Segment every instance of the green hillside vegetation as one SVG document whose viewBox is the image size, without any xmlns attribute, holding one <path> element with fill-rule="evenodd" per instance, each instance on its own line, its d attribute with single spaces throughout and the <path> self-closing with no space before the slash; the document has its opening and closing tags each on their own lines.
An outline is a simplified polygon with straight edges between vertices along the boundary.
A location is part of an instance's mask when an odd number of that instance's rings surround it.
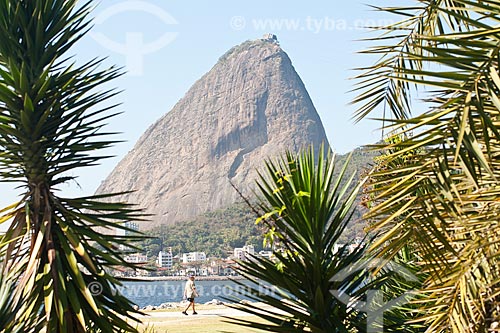
<svg viewBox="0 0 500 333">
<path fill-rule="evenodd" d="M 262 250 L 263 240 L 262 236 L 264 231 L 254 223 L 257 217 L 245 203 L 238 203 L 227 208 L 207 213 L 193 220 L 173 225 L 163 225 L 146 232 L 149 236 L 154 237 L 142 243 L 144 251 L 150 258 L 155 257 L 162 248 L 172 247 L 173 254 L 195 251 L 203 251 L 210 257 L 224 258 L 230 255 L 235 247 L 241 247 L 245 245 L 254 245 L 257 251 Z M 363 237 L 366 224 L 361 217 L 365 211 L 361 204 L 361 196 L 357 201 L 353 218 L 341 240 L 342 243 L 347 243 L 358 237 Z M 374 154 L 361 149 L 355 149 L 352 154 L 352 158 L 347 171 L 348 175 L 356 172 L 355 182 L 350 186 L 355 185 L 365 172 L 367 166 L 372 163 Z M 348 155 L 338 155 L 338 163 L 343 165 Z"/>
<path fill-rule="evenodd" d="M 256 250 L 262 250 L 262 235 L 263 231 L 255 224 L 256 217 L 244 203 L 239 203 L 222 210 L 213 211 L 200 216 L 193 220 L 173 225 L 162 225 L 147 232 L 148 236 L 156 237 L 143 242 L 144 249 L 148 256 L 156 256 L 160 250 L 163 243 L 163 248 L 172 247 L 172 252 L 175 254 L 194 251 L 204 251 L 207 256 L 221 257 L 227 257 L 233 251 L 234 247 L 241 247 L 247 244 L 251 244 L 255 246 Z"/>
<path fill-rule="evenodd" d="M 375 152 L 360 148 L 356 148 L 352 153 L 351 159 L 347 167 L 346 174 L 349 175 L 355 173 L 355 178 L 348 188 L 350 192 L 367 173 L 371 165 L 373 165 L 373 161 L 376 154 Z M 363 217 L 367 210 L 362 204 L 363 197 L 363 193 L 360 193 L 354 205 L 354 214 L 347 227 L 340 239 L 340 243 L 347 243 L 352 241 L 357 238 L 362 238 L 366 234 L 364 230 L 367 224 Z M 336 157 L 338 165 L 344 165 L 345 162 L 349 155 L 348 153 L 344 155 L 339 155 Z M 340 170 L 340 168 L 336 168 L 335 173 L 337 177 Z"/>
</svg>

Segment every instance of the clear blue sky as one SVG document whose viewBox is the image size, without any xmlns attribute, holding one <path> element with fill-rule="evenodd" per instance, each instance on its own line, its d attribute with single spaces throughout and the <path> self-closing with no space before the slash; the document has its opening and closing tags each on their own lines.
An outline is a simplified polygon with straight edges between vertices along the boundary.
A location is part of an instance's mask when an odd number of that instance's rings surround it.
<svg viewBox="0 0 500 333">
<path fill-rule="evenodd" d="M 351 119 L 355 107 L 347 105 L 354 95 L 347 92 L 353 87 L 353 81 L 349 80 L 355 73 L 351 69 L 372 63 L 375 59 L 355 54 L 367 44 L 355 41 L 370 36 L 361 26 L 371 25 L 392 19 L 392 17 L 372 11 L 365 3 L 388 5 L 393 1 L 369 0 L 331 1 L 275 1 L 225 1 L 105 0 L 99 4 L 93 15 L 97 19 L 91 35 L 86 36 L 72 51 L 79 63 L 94 57 L 108 57 L 106 64 L 129 65 L 129 74 L 115 81 L 113 85 L 124 92 L 114 100 L 123 103 L 118 109 L 124 113 L 109 122 L 108 130 L 123 132 L 118 138 L 127 141 L 107 151 L 117 157 L 104 162 L 101 166 L 75 172 L 81 189 L 74 186 L 63 189 L 68 196 L 91 194 L 119 161 L 133 146 L 141 134 L 176 103 L 196 80 L 206 73 L 229 48 L 249 39 L 256 39 L 268 32 L 276 34 L 282 47 L 289 55 L 295 68 L 301 77 L 323 122 L 330 143 L 337 152 L 344 153 L 358 146 L 376 141 L 381 137 L 376 128 L 377 124 L 367 120 L 355 125 Z M 0 204 L 4 205 L 15 201 L 15 191 L 2 184 Z M 145 48 L 150 54 L 142 54 Z"/>
</svg>

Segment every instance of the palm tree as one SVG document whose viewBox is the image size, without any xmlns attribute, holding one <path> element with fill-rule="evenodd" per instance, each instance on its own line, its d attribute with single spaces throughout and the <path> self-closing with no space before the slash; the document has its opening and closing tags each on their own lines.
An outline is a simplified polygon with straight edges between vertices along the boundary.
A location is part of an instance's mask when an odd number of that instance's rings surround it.
<svg viewBox="0 0 500 333">
<path fill-rule="evenodd" d="M 119 237 L 99 233 L 96 229 L 127 229 L 123 222 L 141 219 L 141 213 L 130 205 L 118 203 L 104 203 L 111 195 L 65 198 L 59 194 L 60 185 L 76 179 L 69 173 L 77 168 L 95 165 L 105 157 L 97 152 L 115 143 L 104 137 L 109 134 L 100 130 L 112 115 L 110 106 L 99 106 L 117 93 L 113 90 L 98 91 L 99 87 L 120 75 L 116 68 L 100 69 L 101 60 L 93 60 L 81 66 L 74 64 L 67 52 L 91 27 L 88 18 L 92 2 L 79 3 L 75 0 L 6 0 L 0 2 L 0 125 L 0 180 L 6 182 L 15 182 L 23 192 L 19 201 L 1 211 L 0 222 L 11 221 L 10 226 L 0 239 L 2 287 L 2 313 L 9 313 L 9 320 L 0 321 L 2 331 L 45 332 L 102 332 L 135 331 L 127 321 L 134 313 L 131 302 L 116 292 L 115 286 L 120 283 L 109 272 L 117 265 L 135 268 L 124 261 L 118 250 L 120 246 L 131 246 L 137 235 Z"/>
<path fill-rule="evenodd" d="M 418 294 L 413 291 L 420 289 L 427 276 L 419 267 L 420 258 L 411 241 L 403 237 L 397 244 L 399 248 L 395 250 L 393 245 L 392 247 L 380 246 L 375 242 L 371 247 L 371 254 L 382 258 L 390 257 L 389 265 L 396 265 L 396 269 L 386 272 L 386 282 L 381 284 L 380 288 L 387 300 L 393 300 L 406 294 L 411 295 L 413 299 L 419 301 L 414 303 L 421 303 L 424 299 Z M 425 332 L 427 326 L 414 322 L 419 305 L 408 302 L 399 306 L 395 306 L 388 310 L 384 319 L 384 332 Z M 380 154 L 374 158 L 374 165 L 375 173 L 380 170 L 396 170 L 412 167 L 417 160 L 415 157 L 421 153 L 422 149 L 409 150 L 395 158 L 389 158 L 402 148 L 396 146 L 396 148 L 386 148 L 383 154 Z M 384 190 L 383 182 L 391 182 L 390 173 L 384 177 L 368 175 L 368 186 L 364 188 L 365 195 L 362 202 L 368 209 L 382 203 L 374 195 Z M 404 136 L 396 135 L 385 140 L 387 145 L 394 145 L 404 140 Z M 379 230 L 376 225 L 371 225 L 372 228 L 382 233 L 382 237 L 378 241 L 383 241 L 384 230 Z M 400 269 L 410 274 L 411 279 L 407 276 L 398 274 Z M 389 249 L 394 250 L 394 254 L 386 256 L 384 252 Z M 400 221 L 406 217 L 402 214 L 394 218 Z M 377 264 L 385 261 L 376 260 Z M 396 240 L 392 241 L 396 244 Z"/>
<path fill-rule="evenodd" d="M 362 271 L 349 273 L 349 278 L 336 278 L 363 257 L 365 245 L 361 244 L 349 253 L 347 245 L 337 248 L 336 246 L 353 212 L 352 206 L 356 198 L 360 185 L 350 188 L 352 178 L 345 177 L 347 161 L 337 177 L 334 176 L 335 161 L 332 155 L 326 156 L 322 148 L 317 158 L 312 148 L 298 154 L 288 153 L 282 158 L 275 161 L 270 160 L 266 162 L 266 172 L 261 175 L 257 185 L 261 194 L 259 207 L 254 210 L 261 216 L 256 220 L 266 226 L 267 232 L 266 240 L 273 245 L 274 260 L 254 256 L 249 261 L 241 261 L 235 270 L 253 283 L 238 282 L 245 297 L 272 305 L 270 310 L 251 303 L 232 306 L 265 319 L 266 323 L 232 319 L 232 322 L 251 327 L 263 329 L 270 332 L 302 332 L 306 330 L 313 332 L 349 332 L 367 325 L 365 315 L 331 292 L 338 291 L 354 297 L 363 290 L 366 274 Z"/>
<path fill-rule="evenodd" d="M 500 19 L 500 5 L 498 1 L 448 0 L 420 0 L 412 6 L 380 9 L 400 16 L 402 20 L 389 26 L 377 28 L 383 32 L 379 38 L 374 38 L 376 45 L 364 52 L 382 56 L 377 63 L 363 70 L 358 79 L 358 96 L 353 102 L 362 103 L 355 115 L 359 121 L 383 106 L 384 112 L 380 120 L 385 133 L 402 139 L 374 145 L 375 149 L 387 153 L 367 183 L 373 204 L 367 215 L 375 231 L 382 233 L 378 241 L 372 244 L 372 252 L 388 260 L 397 255 L 407 244 L 411 244 L 418 256 L 420 270 L 429 274 L 421 289 L 426 301 L 419 303 L 419 318 L 427 327 L 427 332 L 481 332 L 498 329 L 500 314 L 500 232 L 499 225 L 500 199 L 500 167 L 498 160 L 500 153 L 500 87 L 499 64 L 500 34 L 498 27 Z M 425 109 L 421 112 L 412 111 L 415 92 L 425 96 L 419 106 Z M 403 158 L 409 163 L 392 163 Z"/>
</svg>

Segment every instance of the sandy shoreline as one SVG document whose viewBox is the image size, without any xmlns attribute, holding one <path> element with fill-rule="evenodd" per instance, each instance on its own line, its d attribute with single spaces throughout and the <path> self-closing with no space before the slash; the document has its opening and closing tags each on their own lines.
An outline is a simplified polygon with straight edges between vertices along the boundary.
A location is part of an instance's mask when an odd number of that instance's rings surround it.
<svg viewBox="0 0 500 333">
<path fill-rule="evenodd" d="M 224 316 L 254 316 L 248 313 L 228 306 L 229 304 L 211 305 L 197 304 L 196 307 L 199 315 Z M 143 318 L 147 317 L 156 318 L 166 318 L 185 317 L 181 312 L 186 306 L 187 303 L 178 303 L 178 307 L 170 308 L 166 309 L 148 310 L 140 310 L 145 314 L 141 316 Z M 273 308 L 264 303 L 252 303 L 252 305 L 257 305 L 264 309 L 269 309 Z"/>
</svg>

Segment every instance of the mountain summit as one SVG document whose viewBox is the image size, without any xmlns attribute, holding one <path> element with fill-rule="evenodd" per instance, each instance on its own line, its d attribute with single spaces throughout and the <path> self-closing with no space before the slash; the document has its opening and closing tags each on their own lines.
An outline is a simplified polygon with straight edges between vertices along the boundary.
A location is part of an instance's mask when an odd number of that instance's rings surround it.
<svg viewBox="0 0 500 333">
<path fill-rule="evenodd" d="M 135 191 L 119 199 L 137 204 L 153 215 L 151 226 L 161 223 L 174 223 L 192 218 L 202 213 L 226 207 L 241 200 L 230 183 L 234 184 L 247 195 L 256 180 L 256 169 L 261 168 L 265 159 L 281 154 L 287 149 L 296 151 L 312 144 L 317 147 L 322 143 L 328 144 L 324 129 L 307 91 L 286 53 L 280 47 L 275 36 L 267 34 L 261 39 L 245 42 L 231 49 L 221 57 L 215 66 L 192 86 L 183 98 L 166 114 L 148 129 L 96 191 L 100 193 Z"/>
</svg>

